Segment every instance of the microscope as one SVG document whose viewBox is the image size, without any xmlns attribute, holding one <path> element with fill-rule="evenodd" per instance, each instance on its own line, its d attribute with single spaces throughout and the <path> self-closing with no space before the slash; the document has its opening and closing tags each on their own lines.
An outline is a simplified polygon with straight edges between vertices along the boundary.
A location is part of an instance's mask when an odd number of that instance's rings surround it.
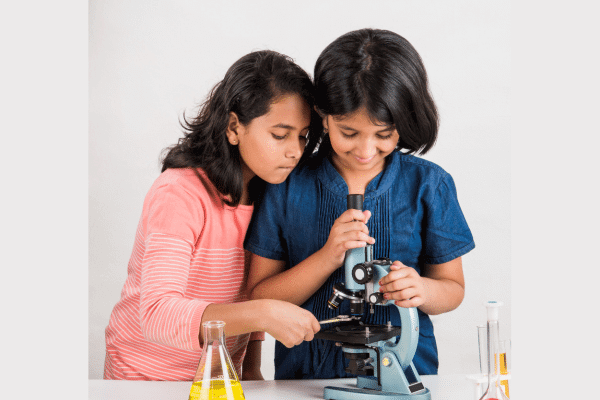
<svg viewBox="0 0 600 400">
<path fill-rule="evenodd" d="M 347 400 L 372 399 L 387 400 L 431 400 L 431 393 L 423 384 L 412 361 L 417 348 L 419 333 L 419 320 L 416 308 L 405 308 L 397 306 L 392 300 L 385 300 L 379 289 L 379 280 L 389 273 L 392 262 L 389 258 L 373 259 L 372 245 L 366 247 L 347 250 L 344 264 L 344 282 L 334 284 L 333 293 L 328 301 L 328 307 L 335 310 L 345 299 L 350 302 L 350 315 L 342 315 L 320 323 L 343 322 L 335 327 L 318 332 L 314 338 L 335 341 L 337 346 L 341 346 L 345 357 L 350 361 L 346 372 L 357 375 L 357 387 L 339 387 L 327 386 L 324 390 L 324 399 Z M 366 304 L 372 314 L 375 306 L 386 306 L 393 305 L 398 308 L 401 321 L 401 327 L 392 326 L 391 321 L 384 325 L 368 325 L 361 321 Z M 349 194 L 347 199 L 348 209 L 363 210 L 363 195 Z"/>
</svg>

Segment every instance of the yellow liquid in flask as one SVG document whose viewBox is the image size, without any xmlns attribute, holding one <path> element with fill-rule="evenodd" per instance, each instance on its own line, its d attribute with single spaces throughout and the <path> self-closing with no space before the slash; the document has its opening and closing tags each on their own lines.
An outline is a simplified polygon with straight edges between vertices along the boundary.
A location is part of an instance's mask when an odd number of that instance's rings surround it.
<svg viewBox="0 0 600 400">
<path fill-rule="evenodd" d="M 190 391 L 189 400 L 245 400 L 242 387 L 240 382 L 236 380 L 230 380 L 230 391 L 226 386 L 224 380 L 211 380 L 208 388 L 203 389 L 201 381 L 193 383 Z"/>
</svg>

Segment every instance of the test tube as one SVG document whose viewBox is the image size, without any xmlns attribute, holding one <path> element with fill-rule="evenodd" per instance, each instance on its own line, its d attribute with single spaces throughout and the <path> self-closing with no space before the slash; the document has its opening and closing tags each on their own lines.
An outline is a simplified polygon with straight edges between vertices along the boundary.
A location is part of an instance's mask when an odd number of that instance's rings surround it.
<svg viewBox="0 0 600 400">
<path fill-rule="evenodd" d="M 479 355 L 480 373 L 484 375 L 488 374 L 488 364 L 487 333 L 487 325 L 477 325 L 478 337 L 479 351 Z"/>
<path fill-rule="evenodd" d="M 507 396 L 502 389 L 500 383 L 500 373 L 498 352 L 499 344 L 499 325 L 498 320 L 499 308 L 504 303 L 496 301 L 485 301 L 487 316 L 487 358 L 488 372 L 487 376 L 488 380 L 487 389 L 479 400 L 508 400 Z"/>
</svg>

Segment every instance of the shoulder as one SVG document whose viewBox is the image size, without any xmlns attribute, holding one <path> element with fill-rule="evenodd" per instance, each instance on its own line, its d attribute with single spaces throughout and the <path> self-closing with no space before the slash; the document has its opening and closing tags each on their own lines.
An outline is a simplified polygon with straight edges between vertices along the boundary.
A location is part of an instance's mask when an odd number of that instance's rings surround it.
<svg viewBox="0 0 600 400">
<path fill-rule="evenodd" d="M 210 203 L 212 198 L 216 194 L 216 190 L 210 181 L 201 169 L 197 170 L 204 179 L 205 184 L 204 186 L 194 171 L 189 168 L 169 168 L 160 175 L 155 181 L 148 194 L 151 198 L 159 199 L 165 196 L 175 196 L 184 199 L 188 199 L 196 201 L 200 200 L 203 203 Z"/>
<path fill-rule="evenodd" d="M 398 153 L 397 158 L 401 168 L 411 170 L 420 174 L 427 175 L 434 177 L 438 177 L 442 179 L 449 175 L 443 168 L 435 163 L 413 155 L 411 154 L 402 154 Z"/>
<path fill-rule="evenodd" d="M 398 154 L 396 157 L 398 168 L 397 177 L 405 182 L 407 182 L 412 185 L 423 186 L 423 185 L 437 187 L 443 182 L 451 181 L 452 177 L 447 171 L 437 164 L 433 162 L 413 155 L 405 154 Z"/>
<path fill-rule="evenodd" d="M 155 181 L 148 193 L 144 202 L 143 217 L 146 235 L 157 233 L 175 235 L 194 243 L 199 234 L 206 219 L 207 214 L 215 211 L 215 204 L 207 190 L 198 178 L 192 169 L 166 169 Z"/>
<path fill-rule="evenodd" d="M 413 155 L 397 153 L 392 160 L 388 167 L 388 172 L 393 178 L 392 191 L 395 195 L 408 194 L 413 198 L 417 198 L 431 202 L 438 196 L 441 189 L 443 191 L 449 188 L 453 191 L 454 183 L 452 177 L 444 168 L 433 162 Z"/>
</svg>

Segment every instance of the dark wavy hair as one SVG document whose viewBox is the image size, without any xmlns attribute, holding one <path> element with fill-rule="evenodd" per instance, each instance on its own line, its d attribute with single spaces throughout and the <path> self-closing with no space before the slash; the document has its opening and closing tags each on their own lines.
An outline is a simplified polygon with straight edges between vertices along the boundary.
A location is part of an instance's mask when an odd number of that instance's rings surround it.
<svg viewBox="0 0 600 400">
<path fill-rule="evenodd" d="M 317 107 L 324 115 L 339 116 L 347 116 L 364 106 L 373 121 L 395 126 L 400 136 L 395 151 L 404 150 L 408 153 L 418 153 L 423 154 L 430 150 L 436 141 L 439 123 L 437 108 L 429 91 L 427 74 L 420 56 L 411 44 L 401 36 L 391 31 L 374 29 L 361 29 L 344 34 L 326 47 L 319 56 L 314 69 Z M 321 135 L 319 149 L 320 158 L 327 156 L 332 151 L 328 135 Z"/>
<path fill-rule="evenodd" d="M 234 63 L 226 73 L 224 79 L 214 86 L 194 118 L 188 120 L 184 112 L 182 126 L 184 130 L 184 137 L 179 139 L 177 144 L 163 150 L 162 172 L 169 168 L 192 168 L 203 185 L 212 193 L 202 175 L 198 173 L 197 168 L 202 168 L 219 193 L 214 194 L 231 207 L 239 204 L 243 190 L 243 179 L 238 146 L 231 145 L 225 135 L 230 116 L 230 112 L 234 112 L 242 125 L 246 125 L 254 119 L 268 113 L 271 104 L 284 95 L 297 94 L 305 100 L 311 111 L 311 120 L 305 150 L 301 162 L 314 151 L 317 141 L 313 138 L 321 129 L 321 120 L 314 110 L 314 86 L 308 74 L 289 57 L 274 51 L 264 50 L 247 54 Z M 255 176 L 250 185 L 250 199 L 255 200 L 264 186 L 263 180 Z"/>
</svg>

